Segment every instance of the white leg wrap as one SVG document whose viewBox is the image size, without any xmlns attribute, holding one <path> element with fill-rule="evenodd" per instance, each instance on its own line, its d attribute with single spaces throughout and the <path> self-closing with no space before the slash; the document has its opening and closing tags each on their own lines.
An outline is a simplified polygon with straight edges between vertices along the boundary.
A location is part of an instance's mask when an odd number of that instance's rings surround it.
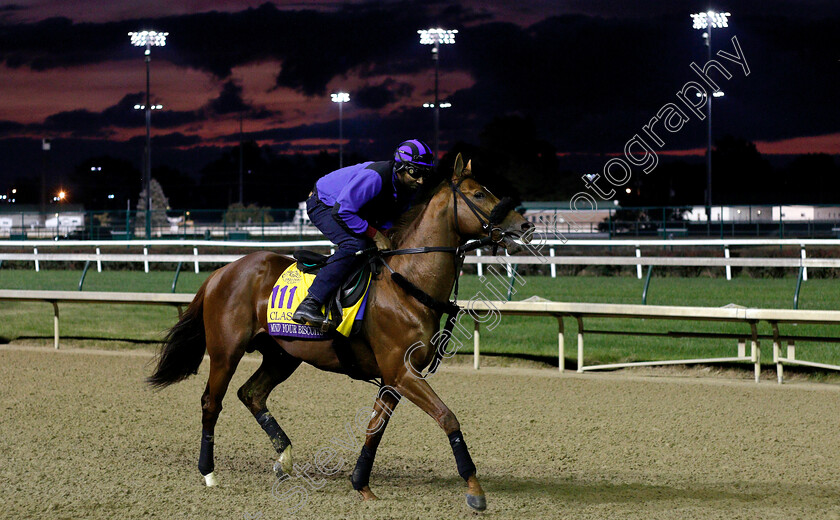
<svg viewBox="0 0 840 520">
<path fill-rule="evenodd" d="M 218 482 L 214 474 L 214 472 L 212 472 L 204 476 L 206 487 L 211 487 L 219 485 L 218 484 Z"/>
<path fill-rule="evenodd" d="M 284 449 L 280 456 L 279 461 L 281 468 L 285 474 L 291 475 L 293 470 L 292 446 L 290 445 Z"/>
</svg>

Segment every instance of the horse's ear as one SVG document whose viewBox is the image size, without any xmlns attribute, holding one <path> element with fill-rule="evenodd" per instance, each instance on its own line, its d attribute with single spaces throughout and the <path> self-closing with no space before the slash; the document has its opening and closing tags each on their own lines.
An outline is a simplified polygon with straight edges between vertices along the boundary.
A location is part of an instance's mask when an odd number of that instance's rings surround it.
<svg viewBox="0 0 840 520">
<path fill-rule="evenodd" d="M 455 180 L 461 177 L 464 172 L 464 165 L 462 157 L 459 152 L 455 160 L 452 180 Z"/>
<path fill-rule="evenodd" d="M 466 176 L 470 176 L 472 174 L 471 167 L 471 161 L 470 159 L 467 163 L 467 165 L 465 166 L 463 174 Z"/>
</svg>

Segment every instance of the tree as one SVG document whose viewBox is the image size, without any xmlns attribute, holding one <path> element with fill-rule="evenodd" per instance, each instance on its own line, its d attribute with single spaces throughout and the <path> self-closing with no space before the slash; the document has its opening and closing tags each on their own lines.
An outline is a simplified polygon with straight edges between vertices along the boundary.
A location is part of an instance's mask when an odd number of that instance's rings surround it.
<svg viewBox="0 0 840 520">
<path fill-rule="evenodd" d="M 230 205 L 224 214 L 223 219 L 228 225 L 253 224 L 269 223 L 274 221 L 270 213 L 271 209 L 270 207 L 263 208 L 255 204 L 251 204 L 246 206 L 237 202 Z"/>
<path fill-rule="evenodd" d="M 168 225 L 165 211 L 169 209 L 169 203 L 160 184 L 155 178 L 150 179 L 152 219 L 151 217 L 152 228 L 156 228 Z M 138 230 L 145 229 L 146 207 L 146 191 L 144 188 L 140 193 L 137 208 L 136 227 Z"/>
<path fill-rule="evenodd" d="M 770 164 L 762 158 L 754 143 L 742 138 L 727 136 L 715 141 L 715 147 L 712 154 L 712 201 L 714 205 L 727 204 L 762 203 L 777 202 L 779 197 L 783 195 L 783 188 L 773 174 Z"/>
<path fill-rule="evenodd" d="M 161 186 L 168 195 L 170 201 L 170 205 L 175 208 L 182 208 L 189 209 L 201 206 L 197 200 L 196 187 L 195 181 L 190 177 L 179 170 L 164 165 L 153 169 L 153 178 L 161 179 Z"/>
<path fill-rule="evenodd" d="M 779 202 L 794 203 L 837 203 L 840 198 L 840 169 L 832 156 L 825 154 L 808 154 L 798 156 L 786 167 L 781 171 L 779 183 L 784 189 L 785 199 Z"/>
</svg>

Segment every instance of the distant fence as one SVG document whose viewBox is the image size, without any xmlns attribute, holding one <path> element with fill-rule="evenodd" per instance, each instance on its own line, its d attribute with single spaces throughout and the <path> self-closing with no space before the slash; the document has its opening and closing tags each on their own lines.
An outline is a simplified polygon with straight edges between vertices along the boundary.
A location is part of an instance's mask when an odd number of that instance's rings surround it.
<svg viewBox="0 0 840 520">
<path fill-rule="evenodd" d="M 546 204 L 526 203 L 521 209 L 528 220 L 536 225 L 537 232 L 553 236 L 615 238 L 650 238 L 677 239 L 689 237 L 743 238 L 840 238 L 840 206 L 716 206 L 711 208 L 711 218 L 688 207 L 663 207 L 613 208 L 571 212 L 568 207 L 553 206 Z M 76 239 L 82 240 L 182 239 L 227 240 L 280 240 L 301 239 L 320 236 L 318 230 L 310 224 L 303 208 L 289 209 L 174 210 L 155 210 L 150 213 L 150 236 L 146 236 L 146 212 L 133 210 L 85 211 L 70 211 L 59 205 L 51 212 L 14 211 L 11 205 L 0 207 L 0 240 Z"/>
<path fill-rule="evenodd" d="M 594 266 L 636 266 L 636 277 L 643 279 L 643 266 L 648 267 L 641 299 L 645 305 L 654 266 L 722 268 L 728 281 L 732 278 L 732 267 L 768 267 L 798 269 L 798 278 L 792 306 L 798 308 L 801 283 L 808 280 L 808 268 L 840 269 L 840 254 L 833 252 L 830 258 L 808 258 L 806 248 L 826 247 L 840 248 L 840 239 L 722 239 L 644 240 L 551 240 L 535 241 L 530 255 L 488 256 L 479 250 L 465 259 L 465 263 L 475 265 L 479 276 L 485 275 L 486 264 L 503 265 L 502 271 L 510 279 L 511 287 L 518 268 L 523 265 L 544 265 L 552 278 L 557 277 L 557 265 Z M 288 253 L 299 248 L 313 248 L 332 253 L 333 244 L 325 240 L 270 242 L 182 240 L 86 241 L 0 241 L 0 268 L 3 262 L 31 262 L 35 270 L 39 271 L 41 262 L 86 262 L 79 285 L 80 291 L 89 267 L 94 263 L 100 273 L 104 262 L 142 263 L 148 273 L 152 263 L 178 264 L 172 286 L 173 292 L 183 265 L 192 266 L 197 274 L 201 263 L 220 264 L 234 261 L 250 250 L 265 249 Z M 798 249 L 798 255 L 785 257 L 761 257 L 731 256 L 730 249 L 734 247 L 762 247 L 784 247 Z M 673 249 L 682 247 L 711 248 L 703 255 L 673 256 Z M 234 249 L 232 253 L 208 253 L 207 249 Z M 588 248 L 596 248 L 597 255 L 578 254 Z M 72 247 L 73 253 L 51 252 Z M 188 248 L 186 253 L 172 253 L 173 249 Z M 667 248 L 671 255 L 665 256 L 660 253 Z M 562 254 L 575 248 L 575 255 Z M 126 252 L 125 248 L 133 248 L 136 252 Z M 78 252 L 86 248 L 91 252 Z"/>
</svg>

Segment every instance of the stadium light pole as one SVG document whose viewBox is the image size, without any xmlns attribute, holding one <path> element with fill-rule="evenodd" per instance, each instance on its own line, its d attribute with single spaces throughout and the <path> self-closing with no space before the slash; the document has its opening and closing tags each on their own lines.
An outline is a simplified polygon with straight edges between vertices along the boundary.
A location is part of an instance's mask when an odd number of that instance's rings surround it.
<svg viewBox="0 0 840 520">
<path fill-rule="evenodd" d="M 144 167 L 146 199 L 146 238 L 151 238 L 151 196 L 150 181 L 151 177 L 150 148 L 150 137 L 151 111 L 154 109 L 162 109 L 161 105 L 151 105 L 150 98 L 150 76 L 151 46 L 165 46 L 168 32 L 147 31 L 129 32 L 132 46 L 145 47 L 146 81 L 146 101 L 145 105 L 135 105 L 135 109 L 145 109 L 146 135 L 145 163 Z"/>
<path fill-rule="evenodd" d="M 455 44 L 455 35 L 459 32 L 456 30 L 446 30 L 439 28 L 420 30 L 417 31 L 420 36 L 420 43 L 425 44 L 432 45 L 431 51 L 435 69 L 434 92 L 434 149 L 435 161 L 438 161 L 439 151 L 439 108 L 441 108 L 439 102 L 439 49 L 441 44 Z"/>
<path fill-rule="evenodd" d="M 710 62 L 712 55 L 712 29 L 728 27 L 729 12 L 721 13 L 710 10 L 706 12 L 702 12 L 690 15 L 693 21 L 693 29 L 704 30 L 702 34 L 707 48 L 707 57 Z M 706 196 L 707 218 L 710 223 L 711 219 L 712 191 L 712 99 L 715 95 L 711 97 L 706 96 L 707 120 L 707 183 Z"/>
<path fill-rule="evenodd" d="M 349 94 L 344 92 L 340 92 L 336 93 L 332 93 L 331 98 L 332 102 L 337 103 L 339 107 L 339 155 L 340 163 L 339 167 L 343 169 L 343 111 L 342 107 L 344 103 L 349 102 Z"/>
</svg>

